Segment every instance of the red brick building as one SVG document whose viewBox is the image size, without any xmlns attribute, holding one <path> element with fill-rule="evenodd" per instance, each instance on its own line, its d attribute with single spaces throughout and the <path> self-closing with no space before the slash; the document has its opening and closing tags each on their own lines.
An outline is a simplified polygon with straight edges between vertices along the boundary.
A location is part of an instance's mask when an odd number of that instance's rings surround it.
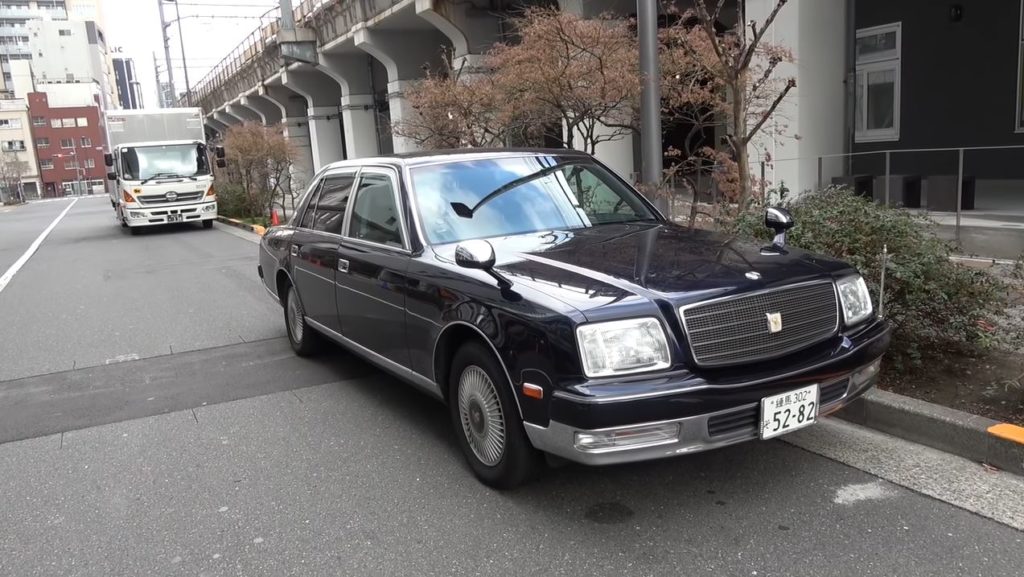
<svg viewBox="0 0 1024 577">
<path fill-rule="evenodd" d="M 91 106 L 50 107 L 46 93 L 34 92 L 28 94 L 29 116 L 31 120 L 33 141 L 39 165 L 39 172 L 43 185 L 42 195 L 48 197 L 72 195 L 80 188 L 86 192 L 93 191 L 102 194 L 105 181 L 106 168 L 103 161 L 105 137 L 98 103 Z"/>
</svg>

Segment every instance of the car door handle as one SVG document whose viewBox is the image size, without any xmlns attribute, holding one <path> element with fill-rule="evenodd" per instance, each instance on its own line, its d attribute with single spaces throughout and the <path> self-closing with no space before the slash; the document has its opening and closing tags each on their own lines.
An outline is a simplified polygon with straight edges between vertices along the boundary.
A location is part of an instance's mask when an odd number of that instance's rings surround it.
<svg viewBox="0 0 1024 577">
<path fill-rule="evenodd" d="M 338 259 L 338 264 L 337 268 L 339 272 L 346 273 L 349 271 L 349 261 L 342 259 Z"/>
<path fill-rule="evenodd" d="M 290 248 L 290 252 L 291 256 L 298 256 L 299 250 L 299 246 L 293 244 Z"/>
</svg>

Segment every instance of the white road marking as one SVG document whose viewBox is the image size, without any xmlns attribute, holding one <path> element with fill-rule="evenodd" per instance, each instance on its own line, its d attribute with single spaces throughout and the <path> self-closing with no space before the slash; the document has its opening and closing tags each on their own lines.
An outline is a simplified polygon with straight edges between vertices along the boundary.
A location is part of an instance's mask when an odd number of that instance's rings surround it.
<svg viewBox="0 0 1024 577">
<path fill-rule="evenodd" d="M 837 491 L 834 500 L 835 504 L 846 505 L 851 505 L 860 501 L 885 499 L 896 495 L 896 491 L 891 488 L 886 486 L 882 480 L 872 482 L 859 484 L 849 484 L 842 487 Z"/>
<path fill-rule="evenodd" d="M 134 353 L 119 355 L 105 360 L 104 364 L 106 365 L 124 362 L 130 361 L 139 360 L 139 354 Z"/>
<path fill-rule="evenodd" d="M 75 198 L 35 240 L 26 251 L 0 278 L 0 292 L 2 292 L 14 276 L 31 257 L 50 233 L 77 202 L 79 198 Z"/>
</svg>

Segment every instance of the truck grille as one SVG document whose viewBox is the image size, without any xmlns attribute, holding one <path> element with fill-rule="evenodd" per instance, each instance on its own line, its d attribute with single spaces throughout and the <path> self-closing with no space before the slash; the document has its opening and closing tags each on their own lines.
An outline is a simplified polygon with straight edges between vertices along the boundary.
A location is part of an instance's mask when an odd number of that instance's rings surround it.
<svg viewBox="0 0 1024 577">
<path fill-rule="evenodd" d="M 168 200 L 166 193 L 158 193 L 141 195 L 137 197 L 141 204 L 146 205 L 155 205 L 188 202 L 194 202 L 200 200 L 204 194 L 204 191 L 194 191 L 190 192 L 179 192 L 173 201 Z"/>
<path fill-rule="evenodd" d="M 776 358 L 823 341 L 834 334 L 838 328 L 839 312 L 835 289 L 831 280 L 802 284 L 688 306 L 681 310 L 681 316 L 694 359 L 701 367 L 725 366 Z M 781 316 L 781 329 L 774 333 L 770 331 L 769 313 Z"/>
</svg>

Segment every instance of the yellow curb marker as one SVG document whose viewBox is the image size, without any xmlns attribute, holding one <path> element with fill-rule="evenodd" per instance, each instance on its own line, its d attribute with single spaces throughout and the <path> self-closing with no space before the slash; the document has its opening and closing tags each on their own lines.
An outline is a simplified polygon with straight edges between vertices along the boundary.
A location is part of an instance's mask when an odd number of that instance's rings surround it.
<svg viewBox="0 0 1024 577">
<path fill-rule="evenodd" d="M 997 437 L 1015 442 L 1017 443 L 1024 444 L 1024 427 L 1022 427 L 1006 423 L 1001 423 L 996 425 L 991 426 L 988 430 L 989 433 Z"/>
</svg>

